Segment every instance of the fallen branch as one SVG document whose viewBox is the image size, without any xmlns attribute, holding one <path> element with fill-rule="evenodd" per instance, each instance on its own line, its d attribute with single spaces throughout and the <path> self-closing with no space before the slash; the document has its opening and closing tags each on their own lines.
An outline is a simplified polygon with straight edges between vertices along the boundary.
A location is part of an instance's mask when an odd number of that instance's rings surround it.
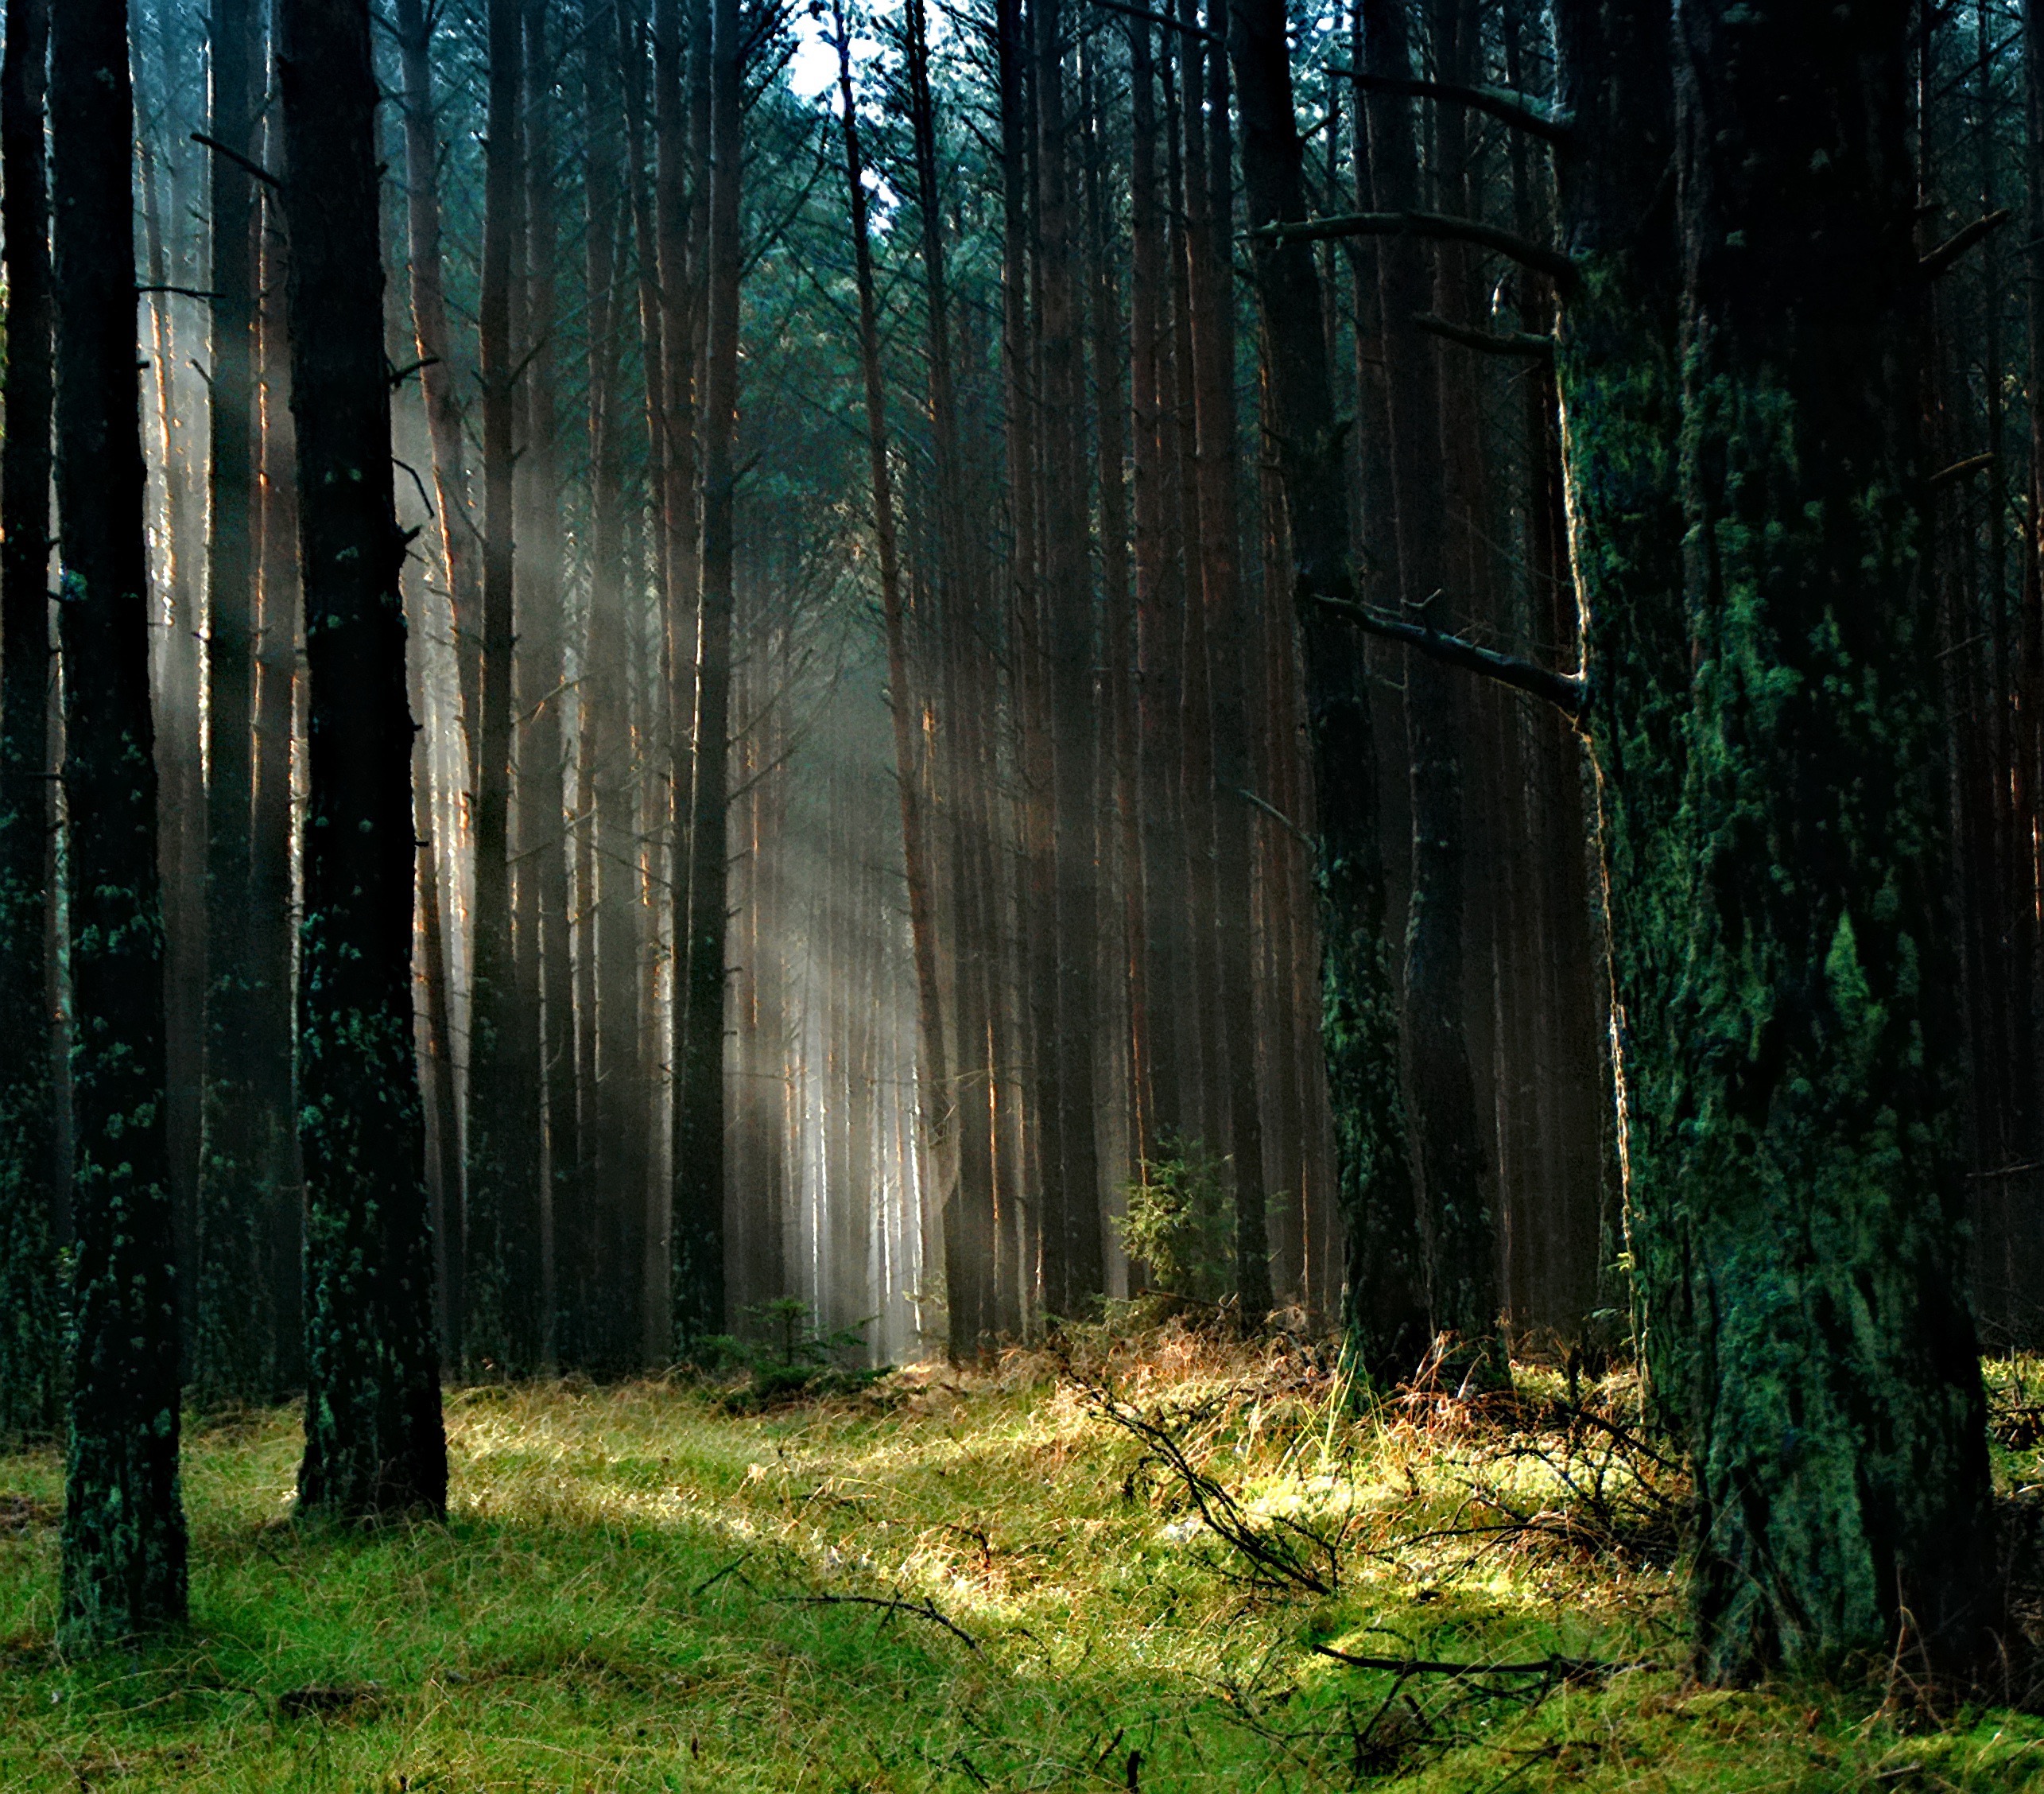
<svg viewBox="0 0 2044 1794">
<path fill-rule="evenodd" d="M 1200 1470 L 1167 1413 L 1152 1414 L 1120 1399 L 1107 1382 L 1069 1372 L 1090 1412 L 1131 1435 L 1173 1474 L 1196 1508 L 1204 1524 L 1250 1566 L 1250 1582 L 1266 1588 L 1299 1590 L 1324 1596 L 1338 1593 L 1340 1579 L 1340 1536 L 1328 1537 L 1284 1515 L 1274 1516 L 1269 1527 L 1260 1525 L 1228 1489 Z"/>
<path fill-rule="evenodd" d="M 1317 1653 L 1357 1668 L 1396 1674 L 1402 1678 L 1430 1674 L 1464 1679 L 1485 1676 L 1537 1676 L 1570 1681 L 1604 1679 L 1619 1674 L 1658 1668 L 1650 1660 L 1615 1662 L 1569 1658 L 1558 1654 L 1525 1663 L 1489 1664 L 1403 1658 L 1368 1656 L 1349 1653 L 1317 1642 L 1310 1647 Z"/>
<path fill-rule="evenodd" d="M 1529 662 L 1394 616 L 1357 601 L 1315 594 L 1315 601 L 1328 612 L 1352 622 L 1367 631 L 1402 642 L 1438 661 L 1474 673 L 1529 694 L 1556 707 L 1573 722 L 1581 716 L 1585 689 L 1581 675 L 1560 674 Z"/>
<path fill-rule="evenodd" d="M 1580 279 L 1575 263 L 1565 254 L 1505 230 L 1473 219 L 1424 212 L 1384 212 L 1339 215 L 1262 226 L 1247 234 L 1271 242 L 1317 241 L 1348 237 L 1410 235 L 1431 239 L 1466 242 L 1488 250 L 1549 277 L 1563 292 L 1573 291 Z"/>
<path fill-rule="evenodd" d="M 880 1609 L 890 1615 L 898 1612 L 925 1618 L 940 1625 L 977 1652 L 980 1648 L 979 1641 L 942 1613 L 928 1597 L 919 1605 L 904 1601 L 898 1594 L 889 1598 L 845 1594 L 824 1594 L 783 1598 L 791 1604 L 813 1606 L 836 1605 L 863 1605 Z"/>
</svg>

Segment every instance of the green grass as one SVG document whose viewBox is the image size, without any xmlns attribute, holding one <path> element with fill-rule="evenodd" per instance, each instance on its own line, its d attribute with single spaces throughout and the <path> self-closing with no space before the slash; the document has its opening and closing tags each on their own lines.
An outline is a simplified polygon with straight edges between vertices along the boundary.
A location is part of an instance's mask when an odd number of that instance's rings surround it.
<svg viewBox="0 0 2044 1794">
<path fill-rule="evenodd" d="M 2044 1788 L 2044 1720 L 1988 1707 L 1926 1719 L 1903 1689 L 1702 1691 L 1666 1667 L 1587 1679 L 1408 1678 L 1353 1668 L 1314 1650 L 1498 1663 L 1561 1655 L 1620 1664 L 1679 1658 L 1679 1602 L 1666 1526 L 1677 1482 L 1594 1431 L 1573 1436 L 1535 1411 L 1559 1380 L 1527 1373 L 1534 1408 L 1484 1419 L 1445 1400 L 1348 1420 L 1311 1354 L 1224 1349 L 1169 1333 L 1105 1365 L 1124 1400 L 1177 1412 L 1173 1435 L 1270 1537 L 1290 1521 L 1339 1543 L 1340 1587 L 1330 1595 L 1259 1587 L 1190 1512 L 1184 1487 L 1042 1358 L 1017 1355 L 993 1376 L 914 1373 L 861 1396 L 756 1416 L 728 1414 L 712 1393 L 667 1384 L 471 1389 L 449 1397 L 455 1500 L 449 1523 L 339 1534 L 290 1524 L 297 1417 L 283 1411 L 188 1434 L 185 1492 L 193 1532 L 192 1625 L 149 1649 L 66 1664 L 51 1648 L 60 1466 L 48 1451 L 0 1458 L 0 1788 L 290 1790 L 1127 1788 L 1155 1790 L 1321 1789 L 1392 1777 L 1419 1791 Z M 2012 1482 L 2038 1470 L 2034 1451 L 2003 1455 Z"/>
</svg>

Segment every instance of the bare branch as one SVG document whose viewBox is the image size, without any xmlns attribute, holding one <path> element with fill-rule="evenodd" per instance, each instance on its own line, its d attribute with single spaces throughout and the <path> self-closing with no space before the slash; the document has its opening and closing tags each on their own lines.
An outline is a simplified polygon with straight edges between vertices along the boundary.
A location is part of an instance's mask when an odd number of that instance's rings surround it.
<svg viewBox="0 0 2044 1794">
<path fill-rule="evenodd" d="M 1440 1675 L 1462 1679 L 1485 1676 L 1537 1676 L 1569 1681 L 1607 1679 L 1619 1673 L 1658 1667 L 1649 1661 L 1613 1662 L 1569 1658 L 1557 1654 L 1530 1662 L 1491 1664 L 1354 1655 L 1317 1642 L 1312 1645 L 1314 1652 L 1358 1668 L 1394 1673 L 1403 1677 L 1418 1675 Z"/>
<path fill-rule="evenodd" d="M 1424 330 L 1480 353 L 1551 362 L 1554 348 L 1553 338 L 1532 332 L 1495 333 L 1457 324 L 1433 313 L 1414 313 L 1411 320 Z"/>
<path fill-rule="evenodd" d="M 1584 702 L 1584 682 L 1581 676 L 1560 674 L 1538 665 L 1394 616 L 1359 602 L 1314 594 L 1315 600 L 1324 609 L 1352 621 L 1367 631 L 1402 642 L 1435 659 L 1516 689 L 1553 705 L 1573 722 L 1580 717 Z"/>
<path fill-rule="evenodd" d="M 1485 86 L 1476 87 L 1373 74 L 1342 66 L 1331 66 L 1328 72 L 1345 76 L 1364 90 L 1460 104 L 1488 115 L 1515 128 L 1553 144 L 1570 142 L 1572 134 L 1566 120 L 1544 105 L 1510 90 Z"/>
<path fill-rule="evenodd" d="M 1997 458 L 1994 451 L 1988 451 L 1963 459 L 1932 474 L 1926 481 L 1927 487 L 1933 492 L 1992 465 Z"/>
<path fill-rule="evenodd" d="M 1217 41 L 1217 34 L 1208 28 L 1194 24 L 1191 24 L 1118 0 L 1091 0 L 1093 6 L 1166 30 L 1177 32 L 1207 41 Z"/>
<path fill-rule="evenodd" d="M 255 179 L 280 190 L 282 185 L 281 179 L 247 157 L 207 134 L 195 131 L 191 134 L 191 140 L 213 151 L 239 167 Z"/>
<path fill-rule="evenodd" d="M 1968 250 L 2008 220 L 2012 215 L 2009 208 L 1999 208 L 1972 221 L 1920 259 L 1918 270 L 1922 279 L 1934 280 L 1949 270 Z"/>
<path fill-rule="evenodd" d="M 1468 243 L 1487 249 L 1549 277 L 1565 292 L 1573 292 L 1579 280 L 1575 262 L 1561 252 L 1478 220 L 1421 212 L 1356 213 L 1266 225 L 1247 234 L 1270 241 L 1315 241 L 1348 237 L 1406 235 Z"/>
</svg>

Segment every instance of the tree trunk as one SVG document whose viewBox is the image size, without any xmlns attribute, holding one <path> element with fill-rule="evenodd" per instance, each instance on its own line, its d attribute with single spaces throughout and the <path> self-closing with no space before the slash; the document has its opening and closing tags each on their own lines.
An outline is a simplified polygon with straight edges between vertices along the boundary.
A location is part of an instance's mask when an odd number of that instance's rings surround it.
<svg viewBox="0 0 2044 1794">
<path fill-rule="evenodd" d="M 833 14 L 839 58 L 847 188 L 853 243 L 871 485 L 888 668 L 889 698 L 921 1039 L 925 1131 L 941 1182 L 947 1190 L 956 1186 L 958 1138 L 938 977 L 930 855 L 925 825 L 922 757 L 918 750 L 900 569 L 865 173 L 851 69 L 850 41 L 840 0 Z M 960 1314 L 960 1322 L 972 1322 L 975 1336 L 983 1322 L 981 1316 Z M 956 1201 L 948 1205 L 952 1222 L 964 1230 Z"/>
<path fill-rule="evenodd" d="M 1691 861 L 1683 984 L 1668 1021 L 1681 1047 L 1670 1124 L 1677 1147 L 1650 1222 L 1677 1277 L 1662 1290 L 1684 1342 L 1680 1390 L 1698 1484 L 1700 1555 L 1693 1591 L 1699 1668 L 1717 1679 L 1919 1649 L 1933 1667 L 1971 1664 L 1996 1614 L 1984 1402 L 1973 1328 L 1961 1291 L 1961 1221 L 1935 777 L 1939 719 L 1924 681 L 1916 402 L 1922 319 L 1906 133 L 1907 6 L 1893 0 L 1813 33 L 1797 7 L 1707 2 L 1684 8 L 1677 33 L 1678 156 L 1685 282 L 1682 488 L 1693 684 L 1684 801 Z"/>
<path fill-rule="evenodd" d="M 447 1469 L 432 1310 L 432 1260 L 424 1173 L 424 1117 L 413 1037 L 411 961 L 415 852 L 409 781 L 412 748 L 400 577 L 405 549 L 394 503 L 374 118 L 377 99 L 367 0 L 280 0 L 277 59 L 286 162 L 284 204 L 292 237 L 289 296 L 309 686 L 309 801 L 299 1022 L 307 1184 L 308 1394 L 300 1507 L 351 1519 L 415 1509 L 444 1513 Z"/>
<path fill-rule="evenodd" d="M 1038 1045 L 1045 1108 L 1058 1106 L 1057 1156 L 1046 1146 L 1043 1169 L 1044 1301 L 1049 1314 L 1075 1317 L 1104 1288 L 1096 1105 L 1098 833 L 1096 807 L 1098 709 L 1093 690 L 1097 649 L 1088 555 L 1087 479 L 1083 449 L 1085 398 L 1069 146 L 1072 127 L 1065 96 L 1065 43 L 1061 0 L 1034 0 L 1031 20 L 1036 121 L 1039 423 L 1043 573 L 1054 887 L 1051 948 L 1056 957 L 1053 1029 Z"/>
<path fill-rule="evenodd" d="M 266 996 L 248 949 L 253 778 L 254 648 L 257 565 L 255 183 L 242 165 L 215 150 L 211 166 L 212 331 L 209 368 L 210 484 L 207 639 L 206 972 L 204 1066 L 198 1183 L 192 1388 L 200 1402 L 256 1401 L 272 1393 L 270 1291 L 263 1273 L 270 1191 L 266 1188 L 251 1038 Z M 253 0 L 221 0 L 211 15 L 210 134 L 244 158 L 256 153 L 252 65 L 260 42 Z"/>
<path fill-rule="evenodd" d="M 514 680 L 514 393 L 519 375 L 511 333 L 512 288 L 524 202 L 520 116 L 523 17 L 518 0 L 491 0 L 488 15 L 489 104 L 480 330 L 485 508 L 483 585 L 483 647 L 476 810 L 470 1032 L 465 1345 L 471 1363 L 487 1363 L 502 1374 L 525 1374 L 537 1365 L 545 1329 L 539 1275 L 539 1173 L 535 1019 L 526 1010 L 518 984 L 510 866 Z"/>
<path fill-rule="evenodd" d="M 437 6 L 429 11 L 425 0 L 396 0 L 396 37 L 399 50 L 405 138 L 409 289 L 415 342 L 432 447 L 438 525 L 452 605 L 464 734 L 463 765 L 471 779 L 480 724 L 483 617 L 477 538 L 470 506 L 463 414 L 443 281 L 439 144 L 432 77 L 432 42 Z"/>
<path fill-rule="evenodd" d="M 52 327 L 45 110 L 50 0 L 11 0 L 6 9 L 5 62 L 0 65 L 0 181 L 6 293 L 5 437 L 0 438 L 0 1035 L 11 1044 L 0 1071 L 0 1440 L 46 1433 L 58 1423 L 61 1388 L 55 1229 L 59 1198 L 55 1037 L 48 996 L 48 833 L 52 815 L 48 733 Z"/>
<path fill-rule="evenodd" d="M 1208 60 L 1208 194 L 1188 241 L 1194 260 L 1195 352 L 1198 360 L 1198 436 L 1203 534 L 1200 557 L 1208 623 L 1212 748 L 1213 893 L 1220 1012 L 1226 1023 L 1208 1046 L 1217 1074 L 1224 1060 L 1235 1223 L 1235 1286 L 1243 1329 L 1260 1329 L 1272 1305 L 1255 1003 L 1251 801 L 1254 785 L 1249 691 L 1259 624 L 1239 566 L 1236 351 L 1231 251 L 1233 206 L 1228 57 L 1218 47 Z M 1208 21 L 1218 45 L 1228 41 L 1228 0 L 1209 0 Z"/>
<path fill-rule="evenodd" d="M 1338 1195 L 1347 1237 L 1347 1334 L 1351 1351 L 1370 1375 L 1382 1380 L 1411 1369 L 1428 1344 L 1414 1201 L 1397 1082 L 1397 1021 L 1385 928 L 1385 877 L 1379 846 L 1375 756 L 1359 642 L 1320 601 L 1352 596 L 1348 502 L 1321 319 L 1318 271 L 1308 245 L 1258 241 L 1254 264 L 1286 492 L 1297 603 L 1304 636 L 1306 707 L 1318 824 L 1324 1052 L 1336 1139 Z M 1301 151 L 1291 90 L 1284 8 L 1278 0 L 1238 0 L 1234 48 L 1243 120 L 1243 162 L 1249 227 L 1305 216 Z"/>
<path fill-rule="evenodd" d="M 56 486 L 64 553 L 60 629 L 64 673 L 69 970 L 76 1027 L 71 1064 L 75 1155 L 71 1387 L 58 1636 L 67 1648 L 87 1648 L 182 1621 L 186 1608 L 186 1536 L 177 1478 L 180 1412 L 178 1310 L 165 1109 L 164 957 L 157 852 L 157 788 L 149 693 L 144 472 L 137 378 L 131 147 L 134 135 L 124 0 L 65 0 L 51 20 L 50 100 L 53 175 Z"/>
<path fill-rule="evenodd" d="M 1464 1029 L 1463 784 L 1455 674 L 1427 656 L 1409 651 L 1406 662 L 1406 716 L 1413 808 L 1413 887 L 1408 920 L 1404 995 L 1407 1089 L 1431 1323 L 1486 1357 L 1499 1318 L 1491 1187 Z M 1409 320 L 1433 307 L 1433 282 L 1422 244 L 1403 236 L 1385 243 L 1379 252 L 1399 578 L 1407 615 L 1418 619 L 1448 585 L 1441 382 L 1434 344 Z M 1416 211 L 1421 204 L 1411 102 L 1387 93 L 1369 101 L 1371 164 L 1378 204 L 1387 211 Z M 1411 78 L 1405 0 L 1363 0 L 1371 72 L 1394 80 Z"/>
<path fill-rule="evenodd" d="M 303 1190 L 298 1147 L 294 1056 L 293 765 L 301 605 L 295 433 L 289 410 L 287 234 L 274 192 L 266 196 L 267 227 L 263 235 L 260 354 L 262 533 L 250 861 L 249 956 L 260 999 L 250 1046 L 258 1128 L 258 1162 L 268 1193 L 265 1275 L 275 1320 L 273 1387 L 281 1392 L 304 1388 Z M 282 161 L 281 124 L 273 116 L 268 130 L 270 164 Z"/>
<path fill-rule="evenodd" d="M 673 1326 L 681 1346 L 723 1328 L 724 1059 L 727 864 L 725 833 L 733 587 L 733 514 L 742 241 L 740 204 L 743 66 L 741 21 L 737 0 L 711 0 L 711 169 L 706 281 L 708 318 L 703 410 L 702 546 L 693 773 L 687 833 L 690 848 L 685 1017 L 674 1083 L 674 1155 L 670 1251 Z"/>
</svg>

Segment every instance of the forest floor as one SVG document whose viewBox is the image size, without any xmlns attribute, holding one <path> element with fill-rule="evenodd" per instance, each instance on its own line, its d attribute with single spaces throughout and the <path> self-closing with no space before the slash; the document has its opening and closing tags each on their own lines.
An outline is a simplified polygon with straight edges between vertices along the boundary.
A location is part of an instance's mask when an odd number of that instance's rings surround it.
<svg viewBox="0 0 2044 1794">
<path fill-rule="evenodd" d="M 184 1482 L 193 1539 L 191 1626 L 149 1650 L 66 1664 L 51 1648 L 61 1462 L 53 1451 L 0 1458 L 0 1789 L 423 1790 L 1321 1789 L 1391 1779 L 1421 1792 L 2044 1789 L 2044 1707 L 1938 1705 L 1894 1669 L 1864 1692 L 1802 1683 L 1746 1693 L 1695 1688 L 1680 1672 L 1679 1478 L 1632 1430 L 1623 1380 L 1569 1392 L 1558 1373 L 1524 1369 L 1515 1397 L 1468 1403 L 1443 1392 L 1352 1419 L 1322 1353 L 1295 1344 L 1236 1347 L 1170 1330 L 1130 1344 L 1085 1335 L 1063 1357 L 1016 1353 L 983 1375 L 921 1368 L 833 1399 L 754 1412 L 712 1390 L 672 1382 L 471 1388 L 449 1393 L 454 1497 L 448 1523 L 341 1532 L 290 1522 L 298 1420 L 289 1409 L 191 1427 Z M 2038 1366 L 1996 1365 L 1998 1473 L 2011 1498 L 2044 1477 L 2043 1411 L 2021 1399 Z"/>
</svg>

